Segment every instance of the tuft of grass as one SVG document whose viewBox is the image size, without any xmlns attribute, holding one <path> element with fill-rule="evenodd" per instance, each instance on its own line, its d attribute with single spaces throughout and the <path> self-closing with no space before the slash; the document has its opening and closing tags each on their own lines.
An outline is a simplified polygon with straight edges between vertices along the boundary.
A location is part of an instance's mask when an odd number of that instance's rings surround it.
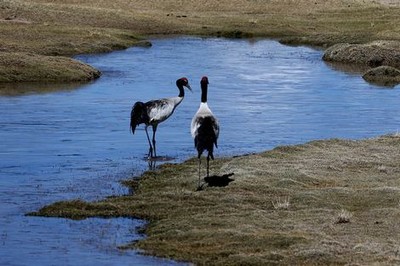
<svg viewBox="0 0 400 266">
<path fill-rule="evenodd" d="M 353 214 L 350 212 L 346 210 L 342 209 L 341 209 L 337 216 L 336 221 L 336 223 L 350 223 L 350 219 L 352 218 Z"/>
<path fill-rule="evenodd" d="M 275 210 L 284 209 L 286 210 L 289 209 L 290 203 L 290 199 L 287 195 L 287 197 L 279 198 L 271 202 Z"/>
</svg>

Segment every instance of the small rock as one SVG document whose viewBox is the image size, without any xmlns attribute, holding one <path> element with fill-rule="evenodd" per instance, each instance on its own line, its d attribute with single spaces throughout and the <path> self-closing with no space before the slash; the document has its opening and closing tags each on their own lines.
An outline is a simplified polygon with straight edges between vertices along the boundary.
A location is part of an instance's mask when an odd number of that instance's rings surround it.
<svg viewBox="0 0 400 266">
<path fill-rule="evenodd" d="M 363 76 L 364 80 L 365 80 L 372 83 L 385 86 L 395 86 L 399 84 L 400 84 L 400 70 L 397 69 L 393 67 L 387 66 L 378 66 L 380 67 L 373 68 L 367 71 Z"/>
</svg>

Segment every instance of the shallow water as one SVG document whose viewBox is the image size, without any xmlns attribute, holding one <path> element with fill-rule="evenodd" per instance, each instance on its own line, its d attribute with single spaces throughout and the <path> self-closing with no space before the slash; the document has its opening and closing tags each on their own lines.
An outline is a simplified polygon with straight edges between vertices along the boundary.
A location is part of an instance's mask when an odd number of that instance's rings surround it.
<svg viewBox="0 0 400 266">
<path fill-rule="evenodd" d="M 67 86 L 65 91 L 0 97 L 0 265 L 55 264 L 61 261 L 66 265 L 87 264 L 110 265 L 116 262 L 120 265 L 139 264 L 174 264 L 174 262 L 141 256 L 133 251 L 121 251 L 116 247 L 141 237 L 135 233 L 135 228 L 143 226 L 145 222 L 132 219 L 90 219 L 79 221 L 49 218 L 27 217 L 23 215 L 54 201 L 78 198 L 92 200 L 128 192 L 117 181 L 139 174 L 148 167 L 145 157 L 149 148 L 142 125 L 132 137 L 129 131 L 129 118 L 131 106 L 135 101 L 174 96 L 178 94 L 175 84 L 176 79 L 186 75 L 195 93 L 187 92 L 185 99 L 170 119 L 159 126 L 157 134 L 158 155 L 172 157 L 178 162 L 195 155 L 189 127 L 191 119 L 198 107 L 200 98 L 199 80 L 204 74 L 209 77 L 209 105 L 220 121 L 221 131 L 216 157 L 263 151 L 279 145 L 302 143 L 313 139 L 340 138 L 356 139 L 397 132 L 400 124 L 399 86 L 389 89 L 368 84 L 359 75 L 338 71 L 321 61 L 322 51 L 304 47 L 289 47 L 270 40 L 257 41 L 191 38 L 155 39 L 151 48 L 133 48 L 108 54 L 81 56 L 77 57 L 100 69 L 104 74 L 99 80 L 72 90 Z"/>
</svg>

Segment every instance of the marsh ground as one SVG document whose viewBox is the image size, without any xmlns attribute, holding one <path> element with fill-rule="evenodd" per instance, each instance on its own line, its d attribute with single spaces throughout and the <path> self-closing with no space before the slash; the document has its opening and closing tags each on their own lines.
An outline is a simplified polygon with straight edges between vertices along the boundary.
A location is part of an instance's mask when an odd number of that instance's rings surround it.
<svg viewBox="0 0 400 266">
<path fill-rule="evenodd" d="M 350 42 L 361 43 L 374 40 L 400 40 L 400 3 L 390 0 L 375 1 L 371 0 L 323 1 L 294 0 L 246 1 L 241 0 L 229 1 L 188 0 L 182 1 L 145 1 L 141 0 L 129 1 L 121 0 L 111 1 L 66 1 L 33 0 L 29 1 L 0 1 L 0 30 L 1 42 L 0 73 L 2 82 L 33 81 L 38 79 L 49 81 L 45 74 L 24 68 L 24 65 L 32 65 L 31 58 L 25 54 L 35 53 L 43 66 L 51 63 L 48 55 L 69 56 L 84 53 L 96 53 L 126 48 L 133 45 L 146 45 L 140 36 L 181 34 L 235 37 L 269 37 L 281 39 L 284 43 L 328 46 L 340 42 Z M 10 70 L 2 57 L 16 56 L 21 63 Z M 67 71 L 75 66 L 65 62 L 61 66 Z M 70 79 L 74 81 L 86 73 L 79 73 Z M 60 78 L 63 82 L 66 77 Z"/>
<path fill-rule="evenodd" d="M 315 141 L 304 145 L 281 147 L 261 154 L 217 159 L 212 165 L 212 172 L 218 174 L 234 173 L 235 181 L 226 187 L 195 191 L 197 167 L 196 159 L 177 165 L 166 164 L 158 171 L 147 172 L 140 178 L 125 182 L 135 190 L 135 195 L 112 198 L 93 203 L 78 201 L 60 202 L 44 208 L 34 215 L 82 218 L 90 216 L 114 217 L 129 216 L 144 218 L 151 221 L 146 229 L 147 238 L 128 247 L 140 248 L 149 254 L 202 264 L 344 264 L 348 263 L 371 264 L 396 264 L 400 262 L 398 241 L 399 199 L 399 149 L 400 141 L 398 136 L 386 136 L 362 141 L 338 140 Z M 27 55 L 38 55 L 46 65 L 51 55 L 68 56 L 83 53 L 105 52 L 134 45 L 144 37 L 154 34 L 191 34 L 236 37 L 270 37 L 282 39 L 287 43 L 295 43 L 325 46 L 340 42 L 352 42 L 361 43 L 374 40 L 400 40 L 400 8 L 397 1 L 363 1 L 359 0 L 337 1 L 276 0 L 266 1 L 123 1 L 38 1 L 0 1 L 0 17 L 1 53 L 4 58 L 14 55 L 23 58 Z M 11 74 L 4 63 L 0 72 L 3 77 Z M 24 67 L 11 72 L 24 72 Z M 28 57 L 21 67 L 30 62 Z"/>
<path fill-rule="evenodd" d="M 138 179 L 127 180 L 126 184 L 134 190 L 134 195 L 111 198 L 91 203 L 79 201 L 61 202 L 43 208 L 36 215 L 69 217 L 79 219 L 91 216 L 111 217 L 130 216 L 144 218 L 151 221 L 145 231 L 148 237 L 127 247 L 140 248 L 148 254 L 193 262 L 197 264 L 218 265 L 313 264 L 398 264 L 400 260 L 398 239 L 400 211 L 399 203 L 400 139 L 398 135 L 392 135 L 358 141 L 336 139 L 312 142 L 294 146 L 283 146 L 258 154 L 218 159 L 212 163 L 211 174 L 221 175 L 233 172 L 235 180 L 225 187 L 208 187 L 201 191 L 196 191 L 197 179 L 197 160 L 191 159 L 182 164 L 164 164 L 159 171 L 149 171 Z"/>
</svg>

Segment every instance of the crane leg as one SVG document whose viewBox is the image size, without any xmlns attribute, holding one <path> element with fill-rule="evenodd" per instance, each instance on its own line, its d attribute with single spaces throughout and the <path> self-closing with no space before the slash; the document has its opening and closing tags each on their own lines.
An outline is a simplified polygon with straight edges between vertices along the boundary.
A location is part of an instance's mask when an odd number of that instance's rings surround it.
<svg viewBox="0 0 400 266">
<path fill-rule="evenodd" d="M 198 184 L 198 188 L 202 187 L 201 186 L 201 180 L 200 176 L 201 176 L 200 170 L 201 164 L 201 157 L 198 157 L 198 177 L 199 175 Z"/>
<path fill-rule="evenodd" d="M 153 125 L 153 136 L 152 140 L 154 152 L 154 157 L 157 157 L 156 152 L 156 142 L 155 138 L 157 127 L 157 125 Z"/>
<path fill-rule="evenodd" d="M 153 149 L 148 133 L 147 127 L 146 125 L 145 130 L 149 145 L 149 149 L 148 158 L 152 158 L 153 156 Z"/>
<path fill-rule="evenodd" d="M 210 155 L 208 155 L 207 158 L 207 177 L 209 177 L 209 165 Z"/>
</svg>

